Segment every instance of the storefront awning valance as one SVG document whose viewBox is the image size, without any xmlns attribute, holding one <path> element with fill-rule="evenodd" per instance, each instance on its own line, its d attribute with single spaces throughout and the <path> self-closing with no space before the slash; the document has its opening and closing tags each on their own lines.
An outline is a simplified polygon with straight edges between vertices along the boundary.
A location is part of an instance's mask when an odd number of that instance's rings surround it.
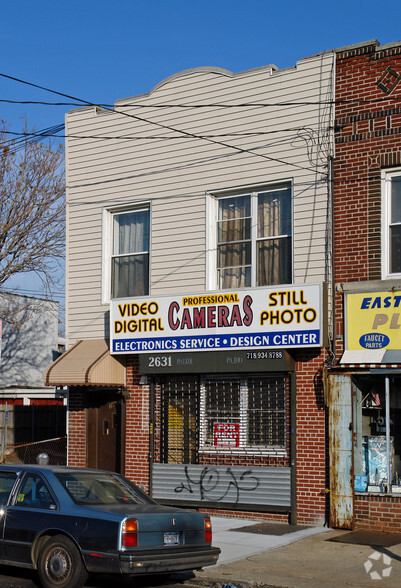
<svg viewBox="0 0 401 588">
<path fill-rule="evenodd" d="M 81 340 L 76 343 L 65 353 L 58 358 L 48 369 L 45 375 L 45 385 L 51 386 L 124 386 L 125 382 L 125 368 L 121 361 L 117 358 L 110 355 L 106 341 L 98 339 L 99 340 Z"/>
<path fill-rule="evenodd" d="M 340 365 L 367 365 L 386 364 L 384 365 L 393 364 L 401 364 L 401 350 L 372 349 L 370 350 L 346 350 L 343 354 L 340 361 Z"/>
</svg>

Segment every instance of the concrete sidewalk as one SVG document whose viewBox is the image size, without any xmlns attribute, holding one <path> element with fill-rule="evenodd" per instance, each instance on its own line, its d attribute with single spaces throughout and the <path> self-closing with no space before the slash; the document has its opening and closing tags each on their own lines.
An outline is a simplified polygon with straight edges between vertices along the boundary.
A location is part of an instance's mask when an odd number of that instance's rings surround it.
<svg viewBox="0 0 401 588">
<path fill-rule="evenodd" d="M 245 519 L 240 519 L 217 517 L 211 517 L 213 533 L 213 544 L 217 546 L 221 549 L 218 565 L 226 564 L 281 547 L 315 534 L 328 532 L 328 529 L 324 527 L 313 527 L 281 535 L 272 535 L 244 532 L 235 529 L 261 524 L 261 521 Z M 283 525 L 283 527 L 288 527 L 288 525 Z"/>
<path fill-rule="evenodd" d="M 374 547 L 374 542 L 381 538 L 372 536 L 371 546 L 330 541 L 335 537 L 344 540 L 349 537 L 349 531 L 329 530 L 323 527 L 312 527 L 299 531 L 282 535 L 264 535 L 239 531 L 238 528 L 260 523 L 261 521 L 212 517 L 213 532 L 213 543 L 223 550 L 218 564 L 195 573 L 195 578 L 186 580 L 184 584 L 194 587 L 221 588 L 226 585 L 238 588 L 274 587 L 305 588 L 319 587 L 338 588 L 346 586 L 355 587 L 369 587 L 398 588 L 401 584 L 401 543 L 388 547 Z"/>
</svg>

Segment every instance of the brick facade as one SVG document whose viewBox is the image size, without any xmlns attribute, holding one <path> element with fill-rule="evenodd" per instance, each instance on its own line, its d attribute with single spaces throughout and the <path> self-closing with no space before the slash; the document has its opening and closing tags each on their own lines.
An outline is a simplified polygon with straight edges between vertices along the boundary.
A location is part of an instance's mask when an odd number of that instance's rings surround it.
<svg viewBox="0 0 401 588">
<path fill-rule="evenodd" d="M 401 109 L 399 102 L 401 87 L 401 45 L 397 44 L 380 47 L 375 41 L 368 44 L 337 51 L 336 60 L 336 111 L 335 134 L 334 185 L 334 260 L 336 291 L 335 305 L 336 317 L 336 338 L 335 355 L 338 363 L 344 350 L 344 293 L 350 283 L 364 282 L 363 288 L 379 289 L 382 276 L 382 246 L 381 223 L 382 218 L 381 189 L 381 171 L 401 166 Z M 398 496 L 355 493 L 354 498 L 353 528 L 364 530 L 400 531 L 398 516 L 401 509 L 401 501 Z"/>
<path fill-rule="evenodd" d="M 67 449 L 68 455 L 68 464 L 84 468 L 87 464 L 87 442 L 86 427 L 87 403 L 85 389 L 74 389 L 70 391 L 68 411 L 68 445 Z"/>
<path fill-rule="evenodd" d="M 138 364 L 138 360 L 137 356 L 129 356 L 127 368 L 127 388 L 129 395 L 126 402 L 125 445 L 125 475 L 147 491 L 149 490 L 149 386 L 139 385 Z"/>
<path fill-rule="evenodd" d="M 297 413 L 296 426 L 297 497 L 297 508 L 298 522 L 306 524 L 324 524 L 326 520 L 326 494 L 325 490 L 327 486 L 326 457 L 326 413 L 323 392 L 322 371 L 325 354 L 299 352 L 297 356 L 296 371 L 296 409 Z"/>
<path fill-rule="evenodd" d="M 382 51 L 373 43 L 366 46 L 337 53 L 336 72 L 336 107 L 334 175 L 334 269 L 337 294 L 335 302 L 336 316 L 336 359 L 340 358 L 343 351 L 343 283 L 381 279 L 381 170 L 401 166 L 401 128 L 400 117 L 401 109 L 393 98 L 400 93 L 401 83 L 389 94 L 384 91 L 378 82 L 389 67 L 401 73 L 401 47 L 394 47 Z"/>
<path fill-rule="evenodd" d="M 399 496 L 375 494 L 355 494 L 354 513 L 355 511 L 355 522 L 354 529 L 364 531 L 379 531 L 391 533 L 400 533 L 401 507 L 401 500 Z"/>
<path fill-rule="evenodd" d="M 336 67 L 336 101 L 334 183 L 334 232 L 335 246 L 334 263 L 336 284 L 350 282 L 381 279 L 381 170 L 401 166 L 401 109 L 393 98 L 400 93 L 401 83 L 389 94 L 382 89 L 378 82 L 389 67 L 401 73 L 401 47 L 395 47 L 380 51 L 374 43 L 365 47 L 338 53 Z M 342 294 L 337 295 L 337 333 L 342 334 Z"/>
<path fill-rule="evenodd" d="M 325 464 L 326 446 L 326 416 L 323 397 L 322 370 L 324 354 L 311 351 L 296 352 L 296 462 L 297 468 L 296 495 L 297 521 L 301 524 L 323 524 L 326 520 L 326 468 Z M 123 470 L 126 476 L 147 491 L 149 490 L 149 385 L 140 385 L 137 356 L 127 356 L 127 382 L 125 400 Z M 70 392 L 68 452 L 70 465 L 85 467 L 87 463 L 87 432 L 88 389 L 83 388 L 74 388 Z M 288 514 L 243 511 L 222 509 L 207 509 L 207 511 L 222 515 L 280 521 L 288 521 Z M 252 466 L 267 465 L 271 466 L 290 465 L 290 439 L 287 458 L 283 461 L 271 459 L 268 464 L 256 456 L 242 457 L 236 465 Z M 213 455 L 209 461 L 213 464 Z M 290 425 L 288 433 L 291 436 Z"/>
</svg>

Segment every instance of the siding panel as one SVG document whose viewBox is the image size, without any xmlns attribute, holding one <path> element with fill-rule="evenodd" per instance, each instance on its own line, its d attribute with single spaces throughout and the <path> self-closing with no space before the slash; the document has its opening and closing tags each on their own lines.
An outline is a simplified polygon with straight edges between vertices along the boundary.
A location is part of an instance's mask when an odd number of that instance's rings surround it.
<svg viewBox="0 0 401 588">
<path fill-rule="evenodd" d="M 117 101 L 116 106 L 131 116 L 87 107 L 72 111 L 67 116 L 67 202 L 68 206 L 67 303 L 69 342 L 77 339 L 104 336 L 106 306 L 102 305 L 103 209 L 122 204 L 151 202 L 151 291 L 152 295 L 202 291 L 207 287 L 207 261 L 208 237 L 206 225 L 207 192 L 288 180 L 294 184 L 294 279 L 299 282 L 324 280 L 326 271 L 325 230 L 327 211 L 327 188 L 321 177 L 326 173 L 327 149 L 331 120 L 329 107 L 320 108 L 313 104 L 281 105 L 276 104 L 291 101 L 316 103 L 331 98 L 332 53 L 303 59 L 293 68 L 275 72 L 267 67 L 238 74 L 222 71 L 194 70 L 165 80 L 149 94 Z M 166 107 L 162 109 L 152 107 L 158 104 L 208 106 L 201 108 Z M 211 104 L 228 104 L 232 108 L 220 108 Z M 238 106 L 251 103 L 265 106 Z M 322 152 L 316 153 L 317 143 Z"/>
</svg>

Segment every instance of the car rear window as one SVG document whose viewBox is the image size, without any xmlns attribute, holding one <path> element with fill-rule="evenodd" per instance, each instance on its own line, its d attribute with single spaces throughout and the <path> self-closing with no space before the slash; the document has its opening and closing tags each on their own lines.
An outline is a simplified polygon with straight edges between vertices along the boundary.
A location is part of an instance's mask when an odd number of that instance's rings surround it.
<svg viewBox="0 0 401 588">
<path fill-rule="evenodd" d="M 153 503 L 153 500 L 128 480 L 119 475 L 100 472 L 72 472 L 67 473 L 57 473 L 56 476 L 76 504 L 81 505 L 124 504 L 146 504 Z"/>
</svg>

